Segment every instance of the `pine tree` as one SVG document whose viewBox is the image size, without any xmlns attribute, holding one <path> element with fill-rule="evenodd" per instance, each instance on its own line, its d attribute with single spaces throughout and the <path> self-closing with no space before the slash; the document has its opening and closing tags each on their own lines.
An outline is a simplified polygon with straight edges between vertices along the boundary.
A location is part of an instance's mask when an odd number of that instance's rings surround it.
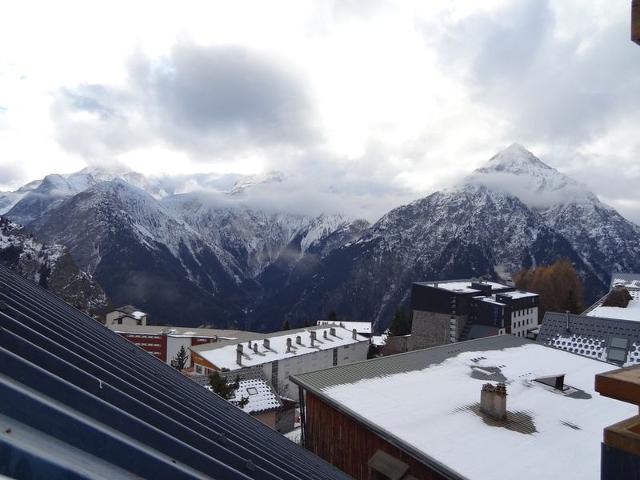
<svg viewBox="0 0 640 480">
<path fill-rule="evenodd" d="M 406 335 L 411 333 L 411 320 L 407 318 L 405 314 L 404 307 L 400 306 L 396 310 L 394 317 L 389 327 L 389 332 L 391 336 L 401 336 Z"/>
<path fill-rule="evenodd" d="M 186 368 L 189 356 L 185 348 L 183 344 L 170 364 L 178 370 L 182 370 Z"/>
<path fill-rule="evenodd" d="M 234 383 L 228 383 L 227 379 L 220 375 L 217 371 L 213 371 L 209 377 L 209 383 L 213 391 L 225 400 L 230 400 L 236 398 L 236 392 L 239 388 L 240 382 L 239 376 L 236 376 Z M 247 405 L 249 398 L 247 397 L 241 396 L 239 400 L 231 402 L 242 408 Z"/>
</svg>

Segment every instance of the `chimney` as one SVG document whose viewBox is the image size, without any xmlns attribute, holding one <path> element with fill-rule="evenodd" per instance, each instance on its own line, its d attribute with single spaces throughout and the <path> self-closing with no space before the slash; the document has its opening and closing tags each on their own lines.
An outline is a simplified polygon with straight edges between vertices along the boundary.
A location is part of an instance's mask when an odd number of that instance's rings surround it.
<svg viewBox="0 0 640 480">
<path fill-rule="evenodd" d="M 263 341 L 263 345 L 265 349 L 270 350 L 270 340 L 267 338 L 266 337 Z"/>
<path fill-rule="evenodd" d="M 315 346 L 316 337 L 316 333 L 315 331 L 311 331 L 310 334 L 310 346 L 313 347 Z"/>
<path fill-rule="evenodd" d="M 236 351 L 237 355 L 237 359 L 236 361 L 238 365 L 242 366 L 242 362 L 243 348 L 242 344 L 238 344 L 237 347 Z"/>
<path fill-rule="evenodd" d="M 354 328 L 352 331 L 352 336 L 353 340 L 357 340 L 357 330 Z"/>
<path fill-rule="evenodd" d="M 287 349 L 287 353 L 291 353 L 291 349 L 292 343 L 291 338 L 287 338 L 286 341 Z"/>
<path fill-rule="evenodd" d="M 302 345 L 302 339 L 300 335 L 297 335 L 296 338 L 296 344 Z"/>
<path fill-rule="evenodd" d="M 500 383 L 495 386 L 490 383 L 485 383 L 482 388 L 481 394 L 480 411 L 496 420 L 506 420 L 506 399 L 507 395 L 505 383 Z"/>
<path fill-rule="evenodd" d="M 324 330 L 323 333 L 323 338 L 326 339 L 327 339 L 327 330 Z"/>
<path fill-rule="evenodd" d="M 253 345 L 253 349 L 254 353 L 258 354 L 258 342 L 254 342 Z"/>
<path fill-rule="evenodd" d="M 332 336 L 336 336 L 336 332 L 335 328 L 331 327 L 330 330 L 331 337 Z"/>
</svg>

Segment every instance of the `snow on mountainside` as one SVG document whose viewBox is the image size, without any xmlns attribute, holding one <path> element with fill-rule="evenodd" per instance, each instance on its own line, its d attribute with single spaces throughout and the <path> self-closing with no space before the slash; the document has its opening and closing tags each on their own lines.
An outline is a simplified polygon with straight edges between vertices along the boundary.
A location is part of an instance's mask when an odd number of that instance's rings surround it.
<svg viewBox="0 0 640 480">
<path fill-rule="evenodd" d="M 26 220 L 30 228 L 44 239 L 66 245 L 81 268 L 92 273 L 116 303 L 134 303 L 150 312 L 154 321 L 179 325 L 228 324 L 266 330 L 278 328 L 286 318 L 295 324 L 318 320 L 334 309 L 341 318 L 372 321 L 384 328 L 398 305 L 407 301 L 411 283 L 418 280 L 478 276 L 505 280 L 521 268 L 569 257 L 584 280 L 587 302 L 606 289 L 611 271 L 640 271 L 640 228 L 597 199 L 587 188 L 548 165 L 516 143 L 494 156 L 453 188 L 437 192 L 387 213 L 373 225 L 338 215 L 311 216 L 261 209 L 250 195 L 268 183 L 270 189 L 286 188 L 285 177 L 278 173 L 249 176 L 207 174 L 149 180 L 140 174 L 89 169 L 68 176 L 50 175 L 20 193 L 21 200 L 0 196 L 0 205 L 15 202 L 7 216 Z"/>
<path fill-rule="evenodd" d="M 107 306 L 108 302 L 103 291 L 88 274 L 80 271 L 75 264 L 66 248 L 58 244 L 44 244 L 36 240 L 22 226 L 0 217 L 0 262 L 24 277 L 31 280 L 52 291 L 69 303 L 86 312 L 95 312 Z"/>
<path fill-rule="evenodd" d="M 478 169 L 468 178 L 468 182 L 481 184 L 516 196 L 541 215 L 547 225 L 566 237 L 603 283 L 607 283 L 612 271 L 636 271 L 640 266 L 640 227 L 624 218 L 614 209 L 603 203 L 584 186 L 542 162 L 522 146 L 514 144 L 495 156 L 483 167 Z"/>
<path fill-rule="evenodd" d="M 321 262 L 298 275 L 293 272 L 296 282 L 277 293 L 264 310 L 274 317 L 297 319 L 314 319 L 333 309 L 343 318 L 372 320 L 381 328 L 390 320 L 397 305 L 407 301 L 412 281 L 477 276 L 505 280 L 521 268 L 543 263 L 566 257 L 574 263 L 584 282 L 587 303 L 606 291 L 611 272 L 620 270 L 635 271 L 640 270 L 640 228 L 600 202 L 587 188 L 542 162 L 522 146 L 514 144 L 496 155 L 457 186 L 431 195 L 391 211 L 362 233 L 359 239 L 334 250 Z"/>
<path fill-rule="evenodd" d="M 12 218 L 26 220 L 30 229 L 46 240 L 66 245 L 81 268 L 96 277 L 107 293 L 117 303 L 135 303 L 151 313 L 156 322 L 183 324 L 211 323 L 220 325 L 244 322 L 244 313 L 254 300 L 261 297 L 261 288 L 256 279 L 266 268 L 286 256 L 293 265 L 304 256 L 307 250 L 349 223 L 348 219 L 338 215 L 307 216 L 284 213 L 272 213 L 248 207 L 242 199 L 242 193 L 207 193 L 171 194 L 138 174 L 106 172 L 94 169 L 86 169 L 70 176 L 49 175 L 7 214 Z M 340 246 L 340 238 L 347 240 L 349 236 L 334 236 L 331 242 L 322 243 L 325 253 Z M 298 241 L 298 252 L 289 259 L 291 243 Z M 181 298 L 190 305 L 183 310 L 175 298 Z"/>
<path fill-rule="evenodd" d="M 533 208 L 541 208 L 554 205 L 570 203 L 587 203 L 599 202 L 596 196 L 583 185 L 544 163 L 520 144 L 514 143 L 494 156 L 483 166 L 477 169 L 465 179 L 464 183 L 472 183 L 484 185 L 488 188 L 501 191 L 520 198 L 524 203 Z"/>
</svg>

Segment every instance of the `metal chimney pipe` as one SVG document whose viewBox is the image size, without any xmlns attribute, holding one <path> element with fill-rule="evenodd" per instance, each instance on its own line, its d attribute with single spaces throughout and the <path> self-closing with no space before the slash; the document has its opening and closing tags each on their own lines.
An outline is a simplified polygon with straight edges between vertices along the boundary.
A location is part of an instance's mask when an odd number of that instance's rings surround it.
<svg viewBox="0 0 640 480">
<path fill-rule="evenodd" d="M 286 341 L 287 349 L 287 353 L 289 353 L 291 352 L 291 348 L 292 344 L 291 338 L 287 338 Z"/>
<path fill-rule="evenodd" d="M 352 336 L 353 340 L 357 340 L 357 331 L 354 327 L 354 329 L 352 329 Z"/>
</svg>

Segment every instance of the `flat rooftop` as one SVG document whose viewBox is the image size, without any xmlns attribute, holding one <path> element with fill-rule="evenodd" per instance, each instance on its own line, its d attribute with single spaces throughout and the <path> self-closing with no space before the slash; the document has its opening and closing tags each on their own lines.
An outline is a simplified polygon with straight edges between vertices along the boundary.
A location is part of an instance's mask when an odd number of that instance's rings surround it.
<svg viewBox="0 0 640 480">
<path fill-rule="evenodd" d="M 355 328 L 358 333 L 367 334 L 372 334 L 372 322 L 341 321 L 337 320 L 338 321 L 324 320 L 320 320 L 316 322 L 318 326 L 336 326 L 343 325 L 347 329 L 351 331 Z"/>
<path fill-rule="evenodd" d="M 296 376 L 292 380 L 402 448 L 425 463 L 444 466 L 460 477 L 479 479 L 528 479 L 551 478 L 599 479 L 602 432 L 604 427 L 636 413 L 637 407 L 601 396 L 594 391 L 594 375 L 613 370 L 615 366 L 510 336 L 500 336 L 480 339 L 391 356 Z M 480 394 L 483 383 L 500 381 L 507 383 L 507 421 L 491 421 L 479 413 Z M 565 374 L 565 385 L 572 388 L 562 392 L 535 380 L 539 378 Z"/>
<path fill-rule="evenodd" d="M 249 339 L 239 342 L 212 343 L 191 347 L 191 350 L 220 369 L 225 368 L 231 370 L 236 370 L 241 368 L 260 365 L 270 362 L 343 346 L 370 341 L 365 337 L 357 334 L 354 340 L 352 330 L 337 326 L 317 326 L 301 329 L 260 335 L 250 340 L 252 345 L 257 344 L 257 352 L 248 346 Z M 236 363 L 237 356 L 236 349 L 238 343 L 242 343 L 243 348 L 242 367 Z M 311 332 L 316 332 L 316 339 L 312 348 L 311 344 Z M 265 348 L 263 342 L 267 337 L 270 343 L 269 349 Z M 291 351 L 287 353 L 287 339 L 291 339 Z M 301 344 L 296 343 L 296 337 L 301 337 Z M 332 328 L 335 332 L 335 335 L 330 334 Z"/>
<path fill-rule="evenodd" d="M 195 337 L 214 338 L 234 340 L 249 338 L 253 338 L 262 334 L 254 332 L 238 330 L 217 329 L 182 327 L 143 325 L 109 325 L 106 327 L 117 333 L 147 335 L 161 335 L 165 332 L 168 336 L 177 337 Z"/>
<path fill-rule="evenodd" d="M 447 280 L 437 281 L 415 282 L 416 285 L 426 286 L 450 291 L 458 293 L 481 293 L 481 291 L 471 287 L 471 283 L 478 283 L 491 286 L 492 290 L 512 289 L 510 288 L 514 288 L 500 283 L 488 281 L 476 281 L 469 279 L 461 279 L 459 280 Z"/>
<path fill-rule="evenodd" d="M 586 316 L 626 320 L 640 322 L 640 291 L 636 290 L 628 290 L 632 297 L 627 306 L 628 307 L 604 306 L 602 304 L 603 299 L 594 307 L 587 311 Z"/>
</svg>

